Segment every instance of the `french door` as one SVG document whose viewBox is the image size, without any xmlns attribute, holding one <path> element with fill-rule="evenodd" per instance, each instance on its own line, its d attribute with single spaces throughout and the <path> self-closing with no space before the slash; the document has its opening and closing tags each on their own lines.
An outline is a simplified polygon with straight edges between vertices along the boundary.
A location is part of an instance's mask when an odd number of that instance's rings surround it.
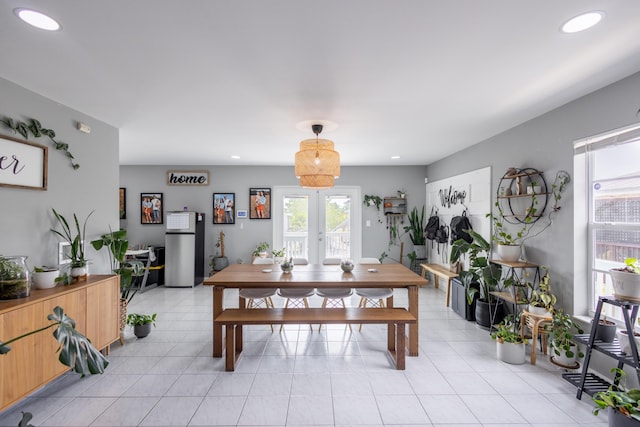
<svg viewBox="0 0 640 427">
<path fill-rule="evenodd" d="M 315 190 L 298 187 L 275 187 L 273 194 L 273 247 L 279 249 L 284 247 L 288 257 L 305 258 L 311 263 L 320 263 L 327 258 L 346 258 L 359 259 L 361 252 L 361 226 L 360 193 L 359 187 L 336 187 L 325 190 Z"/>
</svg>

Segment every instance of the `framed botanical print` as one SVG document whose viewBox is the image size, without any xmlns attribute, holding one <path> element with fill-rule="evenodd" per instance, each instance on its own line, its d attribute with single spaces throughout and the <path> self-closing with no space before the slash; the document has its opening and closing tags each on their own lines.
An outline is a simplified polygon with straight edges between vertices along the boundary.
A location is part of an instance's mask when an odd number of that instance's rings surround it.
<svg viewBox="0 0 640 427">
<path fill-rule="evenodd" d="M 213 224 L 235 224 L 235 193 L 213 193 Z"/>
<path fill-rule="evenodd" d="M 250 219 L 270 219 L 271 207 L 271 188 L 250 188 L 249 192 L 250 200 L 249 207 L 250 205 Z"/>
<path fill-rule="evenodd" d="M 163 224 L 163 193 L 141 193 L 140 208 L 141 206 L 141 224 Z"/>
</svg>

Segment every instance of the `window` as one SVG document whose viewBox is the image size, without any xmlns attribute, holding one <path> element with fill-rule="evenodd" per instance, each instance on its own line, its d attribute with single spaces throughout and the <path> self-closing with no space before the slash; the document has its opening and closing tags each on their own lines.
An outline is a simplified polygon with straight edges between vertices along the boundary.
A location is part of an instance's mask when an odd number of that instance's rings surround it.
<svg viewBox="0 0 640 427">
<path fill-rule="evenodd" d="M 575 142 L 576 165 L 583 163 L 577 170 L 584 168 L 585 174 L 585 207 L 587 226 L 586 234 L 587 250 L 586 278 L 589 284 L 587 309 L 592 315 L 599 297 L 613 294 L 609 269 L 622 266 L 625 258 L 632 257 L 640 258 L 640 161 L 640 124 L 627 128 Z M 611 305 L 606 305 L 606 315 L 618 319 L 622 319 L 619 309 Z M 578 249 L 574 256 L 580 256 Z M 580 208 L 576 202 L 576 210 Z"/>
</svg>

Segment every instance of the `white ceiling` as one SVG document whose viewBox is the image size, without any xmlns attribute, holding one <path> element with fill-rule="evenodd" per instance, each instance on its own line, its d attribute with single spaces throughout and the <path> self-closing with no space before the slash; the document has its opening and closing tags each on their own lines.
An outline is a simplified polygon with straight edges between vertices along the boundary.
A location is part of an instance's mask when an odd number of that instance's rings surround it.
<svg viewBox="0 0 640 427">
<path fill-rule="evenodd" d="M 344 165 L 425 165 L 503 131 L 640 70 L 640 1 L 636 0 L 240 0 L 67 0 L 61 1 L 3 0 L 0 5 L 0 76 L 119 128 L 121 164 L 218 165 L 222 164 L 291 165 L 300 140 L 314 137 L 310 129 L 303 132 L 295 127 L 301 121 L 320 119 L 337 122 L 338 128 L 321 136 L 334 141 Z M 62 23 L 63 31 L 51 33 L 29 27 L 12 14 L 15 7 L 30 7 L 48 14 Z M 603 10 L 607 15 L 599 25 L 583 33 L 563 34 L 558 29 L 565 20 L 588 10 Z"/>
</svg>

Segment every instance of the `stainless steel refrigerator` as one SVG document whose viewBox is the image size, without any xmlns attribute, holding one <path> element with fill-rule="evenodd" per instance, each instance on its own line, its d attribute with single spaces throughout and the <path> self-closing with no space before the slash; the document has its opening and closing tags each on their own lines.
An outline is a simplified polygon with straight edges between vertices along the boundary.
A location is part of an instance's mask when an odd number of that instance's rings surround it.
<svg viewBox="0 0 640 427">
<path fill-rule="evenodd" d="M 166 220 L 165 249 L 165 287 L 192 287 L 201 283 L 204 279 L 204 213 L 178 211 L 180 212 L 168 212 Z"/>
</svg>

